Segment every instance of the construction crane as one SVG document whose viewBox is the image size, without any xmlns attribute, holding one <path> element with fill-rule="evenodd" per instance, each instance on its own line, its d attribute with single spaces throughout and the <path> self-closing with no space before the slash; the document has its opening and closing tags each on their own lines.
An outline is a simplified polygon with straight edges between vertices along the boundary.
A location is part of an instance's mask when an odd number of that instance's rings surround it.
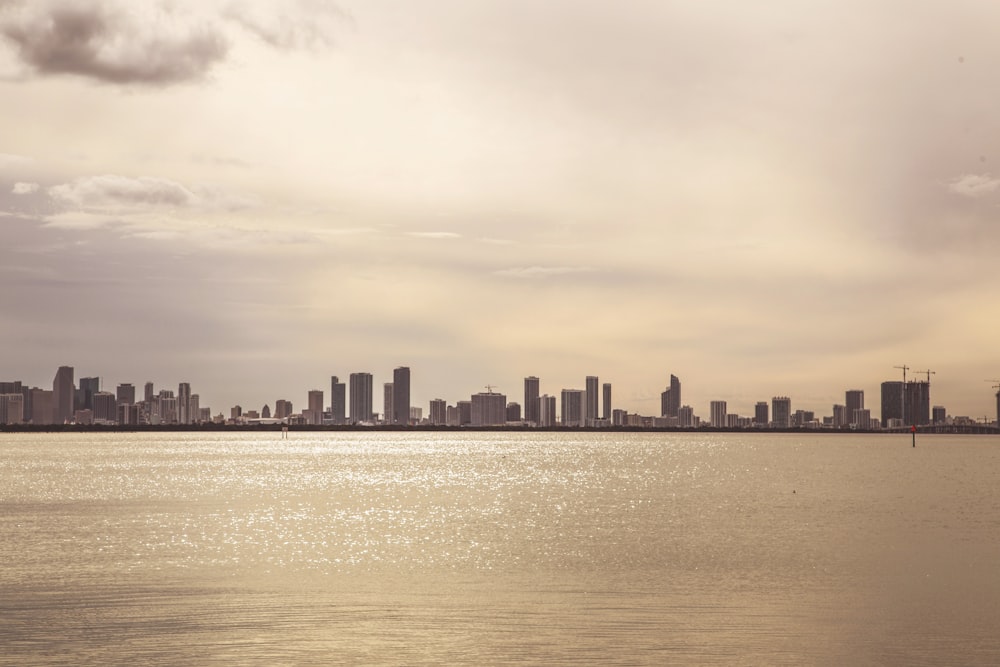
<svg viewBox="0 0 1000 667">
<path fill-rule="evenodd" d="M 488 384 L 489 385 L 485 385 L 486 390 L 487 388 L 487 393 L 491 394 L 493 393 L 493 389 L 495 386 L 496 385 L 492 385 Z"/>
<path fill-rule="evenodd" d="M 906 377 L 906 371 L 910 369 L 911 368 L 905 365 L 901 365 L 903 366 L 894 366 L 894 368 L 898 369 L 902 369 L 903 375 L 903 381 L 905 387 Z"/>
<path fill-rule="evenodd" d="M 927 370 L 925 371 L 915 371 L 914 374 L 926 374 L 927 378 L 927 383 L 929 386 L 930 382 L 930 375 L 935 374 L 936 374 L 936 372 L 931 370 Z"/>
</svg>

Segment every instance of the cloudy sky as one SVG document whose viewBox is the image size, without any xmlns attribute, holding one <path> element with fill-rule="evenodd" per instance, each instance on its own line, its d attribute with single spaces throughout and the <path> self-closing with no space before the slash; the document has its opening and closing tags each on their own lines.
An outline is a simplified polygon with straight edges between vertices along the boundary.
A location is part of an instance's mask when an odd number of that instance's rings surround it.
<svg viewBox="0 0 1000 667">
<path fill-rule="evenodd" d="M 683 381 L 684 401 L 706 418 L 710 399 L 728 400 L 730 412 L 751 415 L 754 402 L 789 394 L 793 406 L 826 415 L 848 388 L 862 388 L 876 414 L 880 382 L 901 377 L 895 365 L 934 370 L 932 400 L 957 415 L 994 415 L 992 379 L 1000 377 L 1000 86 L 1000 3 L 979 0 L 916 3 L 899 0 L 645 1 L 397 0 L 218 0 L 0 0 L 0 378 L 47 386 L 62 363 L 105 380 L 170 387 L 187 380 L 215 412 L 289 399 L 300 408 L 310 387 L 328 390 L 330 376 L 368 370 L 380 385 L 398 364 L 412 367 L 414 405 L 439 396 L 453 403 L 490 384 L 519 401 L 524 375 L 538 375 L 545 393 L 582 385 L 588 373 L 614 384 L 617 407 L 654 415 L 670 372 Z"/>
</svg>

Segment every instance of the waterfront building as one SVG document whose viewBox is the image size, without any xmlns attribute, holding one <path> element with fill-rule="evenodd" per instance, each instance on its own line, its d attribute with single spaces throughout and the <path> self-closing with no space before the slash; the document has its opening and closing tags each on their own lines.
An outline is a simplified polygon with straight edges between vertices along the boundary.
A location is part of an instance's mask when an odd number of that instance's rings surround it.
<svg viewBox="0 0 1000 667">
<path fill-rule="evenodd" d="M 791 403 L 789 397 L 780 396 L 772 398 L 772 425 L 776 428 L 789 428 L 791 424 Z"/>
<path fill-rule="evenodd" d="M 86 377 L 79 380 L 79 389 L 75 392 L 74 407 L 78 409 L 93 409 L 93 395 L 101 390 L 101 382 L 99 377 Z"/>
<path fill-rule="evenodd" d="M 383 386 L 383 415 L 382 422 L 385 424 L 392 424 L 395 415 L 394 402 L 394 388 L 392 382 L 386 382 Z"/>
<path fill-rule="evenodd" d="M 363 372 L 351 374 L 349 378 L 350 410 L 350 423 L 357 424 L 370 422 L 372 418 L 373 386 L 372 374 Z"/>
<path fill-rule="evenodd" d="M 627 411 L 620 409 L 614 409 L 612 412 L 611 422 L 613 426 L 623 426 L 627 415 Z"/>
<path fill-rule="evenodd" d="M 31 388 L 31 406 L 30 419 L 32 424 L 52 424 L 54 421 L 54 392 L 37 388 Z"/>
<path fill-rule="evenodd" d="M 947 420 L 946 410 L 944 406 L 934 406 L 932 409 L 932 423 L 936 425 L 945 424 Z"/>
<path fill-rule="evenodd" d="M 411 391 L 410 369 L 407 367 L 397 367 L 393 373 L 393 393 L 392 402 L 393 412 L 389 420 L 390 415 L 386 414 L 387 420 L 391 423 L 406 425 L 410 423 Z"/>
<path fill-rule="evenodd" d="M 903 422 L 903 415 L 904 403 L 903 398 L 904 386 L 901 381 L 886 381 L 881 384 L 881 424 L 883 428 L 889 428 L 894 426 L 892 420 L 898 420 L 901 425 Z"/>
<path fill-rule="evenodd" d="M 591 425 L 592 421 L 598 418 L 599 398 L 598 388 L 600 379 L 596 376 L 587 376 L 585 380 L 585 405 L 584 424 Z"/>
<path fill-rule="evenodd" d="M 561 422 L 563 426 L 581 427 L 585 425 L 585 399 L 586 391 L 577 389 L 563 389 L 561 395 Z"/>
<path fill-rule="evenodd" d="M 459 419 L 459 425 L 462 426 L 468 425 L 472 423 L 472 405 L 471 401 L 459 401 L 456 406 L 458 411 Z"/>
<path fill-rule="evenodd" d="M 521 406 L 516 402 L 511 402 L 507 404 L 506 411 L 506 422 L 521 422 Z"/>
<path fill-rule="evenodd" d="M 293 413 L 293 404 L 289 401 L 282 399 L 278 399 L 275 403 L 274 418 L 279 419 L 288 419 Z"/>
<path fill-rule="evenodd" d="M 472 426 L 497 426 L 504 425 L 506 421 L 506 395 L 490 392 L 477 393 L 471 397 L 471 407 L 470 422 Z"/>
<path fill-rule="evenodd" d="M 907 381 L 904 395 L 905 404 L 904 415 L 906 425 L 914 425 L 921 426 L 930 424 L 930 406 L 929 383 L 925 381 Z"/>
<path fill-rule="evenodd" d="M 695 415 L 691 406 L 685 406 L 687 405 L 679 407 L 677 416 L 678 426 L 685 428 L 694 428 L 699 425 L 699 421 Z"/>
<path fill-rule="evenodd" d="M 272 415 L 271 410 L 268 404 L 265 404 L 262 409 L 260 413 L 263 419 L 270 419 Z"/>
<path fill-rule="evenodd" d="M 833 411 L 831 423 L 831 426 L 835 428 L 842 428 L 849 425 L 851 423 L 848 417 L 848 409 L 846 405 L 835 404 L 833 407 Z"/>
<path fill-rule="evenodd" d="M 198 418 L 201 410 L 200 405 L 200 394 L 191 394 L 188 401 L 188 423 L 193 424 L 198 422 Z"/>
<path fill-rule="evenodd" d="M 540 427 L 550 427 L 555 426 L 557 422 L 556 407 L 556 397 L 545 394 L 538 398 L 537 402 L 538 406 L 538 418 L 536 424 Z"/>
<path fill-rule="evenodd" d="M 846 413 L 852 425 L 858 425 L 854 420 L 855 411 L 864 409 L 864 394 L 863 390 L 854 389 L 845 391 L 845 401 Z"/>
<path fill-rule="evenodd" d="M 429 420 L 432 425 L 446 425 L 448 422 L 447 407 L 446 401 L 442 399 L 433 399 L 430 401 L 429 412 Z"/>
<path fill-rule="evenodd" d="M 59 424 L 70 422 L 73 416 L 75 391 L 74 386 L 74 368 L 67 366 L 60 366 L 53 380 L 53 422 Z"/>
<path fill-rule="evenodd" d="M 306 422 L 311 425 L 318 425 L 322 424 L 322 417 L 324 410 L 324 391 L 315 389 L 308 391 L 307 398 L 307 404 L 309 413 Z"/>
<path fill-rule="evenodd" d="M 754 424 L 759 427 L 767 427 L 769 423 L 769 407 L 767 401 L 760 401 L 755 404 L 755 409 Z"/>
<path fill-rule="evenodd" d="M 677 417 L 681 404 L 681 384 L 677 376 L 671 374 L 669 386 L 661 394 L 661 416 L 672 417 Z"/>
<path fill-rule="evenodd" d="M 856 409 L 852 415 L 851 422 L 852 426 L 858 429 L 867 430 L 872 428 L 870 409 Z"/>
<path fill-rule="evenodd" d="M 602 388 L 603 394 L 602 419 L 609 422 L 612 418 L 612 387 L 611 383 L 604 383 Z"/>
<path fill-rule="evenodd" d="M 129 383 L 123 383 L 118 385 L 116 392 L 116 399 L 118 403 L 125 403 L 130 405 L 135 403 L 136 391 L 135 387 Z"/>
<path fill-rule="evenodd" d="M 422 408 L 417 406 L 411 406 L 410 409 L 409 420 L 410 424 L 418 424 L 423 420 L 422 413 L 423 415 Z"/>
<path fill-rule="evenodd" d="M 24 421 L 24 396 L 19 392 L 17 393 L 6 393 L 0 394 L 0 424 L 19 424 Z"/>
<path fill-rule="evenodd" d="M 343 425 L 346 421 L 346 387 L 345 383 L 340 382 L 338 376 L 331 376 L 331 423 L 335 425 Z"/>
<path fill-rule="evenodd" d="M 446 424 L 449 426 L 459 426 L 460 422 L 459 409 L 455 406 L 447 406 L 445 410 L 446 416 Z"/>
<path fill-rule="evenodd" d="M 725 401 L 716 400 L 710 402 L 710 426 L 716 428 L 726 427 L 727 423 L 726 417 L 727 413 L 727 402 Z"/>
<path fill-rule="evenodd" d="M 532 376 L 524 378 L 524 418 L 526 422 L 538 424 L 539 420 L 539 378 Z"/>
<path fill-rule="evenodd" d="M 189 383 L 185 382 L 181 382 L 178 387 L 177 398 L 177 422 L 180 424 L 187 424 L 191 423 L 190 405 L 191 388 Z"/>
<path fill-rule="evenodd" d="M 93 417 L 95 423 L 111 424 L 117 422 L 117 402 L 115 394 L 103 392 L 98 392 L 93 395 Z"/>
<path fill-rule="evenodd" d="M 153 401 L 154 395 L 154 382 L 149 381 L 144 384 L 144 402 L 149 403 Z"/>
</svg>

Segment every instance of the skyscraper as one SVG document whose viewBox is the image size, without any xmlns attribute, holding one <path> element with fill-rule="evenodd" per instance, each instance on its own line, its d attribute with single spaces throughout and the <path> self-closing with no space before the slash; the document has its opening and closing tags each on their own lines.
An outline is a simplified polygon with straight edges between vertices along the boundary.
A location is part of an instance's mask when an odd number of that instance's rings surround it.
<svg viewBox="0 0 1000 667">
<path fill-rule="evenodd" d="M 538 405 L 538 418 L 536 425 L 540 427 L 553 427 L 556 423 L 556 397 L 546 394 L 539 397 L 537 401 Z"/>
<path fill-rule="evenodd" d="M 394 383 L 390 382 L 386 382 L 383 386 L 383 422 L 387 424 L 395 423 L 395 415 L 396 413 L 394 403 Z"/>
<path fill-rule="evenodd" d="M 57 424 L 67 423 L 72 420 L 74 408 L 74 367 L 62 366 L 58 369 L 53 381 L 53 422 Z"/>
<path fill-rule="evenodd" d="M 391 422 L 397 424 L 405 425 L 409 424 L 411 402 L 410 371 L 409 367 L 399 367 L 393 370 L 393 396 L 392 400 L 394 415 Z"/>
<path fill-rule="evenodd" d="M 603 396 L 602 419 L 610 421 L 612 416 L 612 387 L 611 383 L 603 383 Z"/>
<path fill-rule="evenodd" d="M 593 420 L 597 419 L 599 413 L 598 409 L 599 405 L 599 378 L 596 376 L 587 376 L 585 383 L 586 400 L 584 422 L 587 425 L 591 425 Z"/>
<path fill-rule="evenodd" d="M 130 405 L 135 403 L 135 396 L 136 394 L 134 385 L 128 383 L 118 384 L 116 392 L 116 399 L 118 403 L 125 403 Z"/>
<path fill-rule="evenodd" d="M 903 400 L 904 384 L 900 381 L 886 381 L 881 384 L 881 424 L 883 428 L 889 428 L 892 424 L 893 420 L 899 420 L 898 423 L 902 426 L 904 404 Z"/>
<path fill-rule="evenodd" d="M 904 414 L 906 425 L 913 425 L 922 426 L 930 423 L 930 407 L 929 382 L 907 381 L 904 395 L 905 405 Z"/>
<path fill-rule="evenodd" d="M 323 423 L 324 394 L 322 390 L 310 390 L 307 395 L 308 409 L 307 422 L 313 425 L 319 425 Z"/>
<path fill-rule="evenodd" d="M 430 401 L 429 417 L 431 425 L 443 425 L 447 424 L 447 405 L 445 400 L 441 399 L 434 399 Z"/>
<path fill-rule="evenodd" d="M 191 424 L 190 403 L 191 390 L 190 383 L 182 382 L 179 385 L 177 395 L 177 422 L 180 424 Z"/>
<path fill-rule="evenodd" d="M 483 392 L 471 396 L 471 426 L 503 426 L 506 422 L 506 395 L 490 392 Z"/>
<path fill-rule="evenodd" d="M 349 380 L 350 406 L 350 423 L 355 424 L 370 422 L 373 412 L 373 382 L 371 373 L 351 373 Z"/>
<path fill-rule="evenodd" d="M 563 389 L 561 393 L 561 422 L 563 426 L 581 427 L 585 425 L 585 400 L 586 392 L 578 389 Z"/>
<path fill-rule="evenodd" d="M 775 428 L 789 428 L 791 425 L 791 402 L 789 397 L 772 397 L 772 423 Z"/>
<path fill-rule="evenodd" d="M 331 376 L 331 413 L 332 423 L 336 425 L 343 425 L 346 421 L 346 384 L 339 382 L 338 376 Z"/>
<path fill-rule="evenodd" d="M 526 422 L 539 424 L 539 378 L 532 376 L 524 378 L 524 418 Z"/>
<path fill-rule="evenodd" d="M 769 413 L 767 401 L 758 401 L 755 406 L 754 424 L 760 427 L 766 427 L 769 422 Z"/>
<path fill-rule="evenodd" d="M 855 417 L 855 411 L 864 409 L 864 392 L 861 390 L 847 390 L 845 394 L 845 399 L 846 417 L 849 424 L 857 424 Z"/>
<path fill-rule="evenodd" d="M 79 391 L 76 401 L 76 407 L 80 409 L 93 409 L 93 395 L 101 390 L 99 377 L 86 377 L 79 380 Z"/>
<path fill-rule="evenodd" d="M 727 423 L 727 401 L 710 401 L 710 426 L 718 428 L 726 427 Z"/>
</svg>

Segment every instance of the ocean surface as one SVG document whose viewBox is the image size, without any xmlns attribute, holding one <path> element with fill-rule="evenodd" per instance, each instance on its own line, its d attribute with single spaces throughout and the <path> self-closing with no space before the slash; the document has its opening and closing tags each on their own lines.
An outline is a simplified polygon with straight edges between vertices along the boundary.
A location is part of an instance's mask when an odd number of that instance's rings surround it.
<svg viewBox="0 0 1000 667">
<path fill-rule="evenodd" d="M 293 433 L 284 441 L 278 433 L 0 434 L 0 665 L 294 665 L 367 664 L 1000 665 L 1000 438 L 989 436 L 919 436 L 913 449 L 908 435 L 580 433 Z"/>
</svg>

